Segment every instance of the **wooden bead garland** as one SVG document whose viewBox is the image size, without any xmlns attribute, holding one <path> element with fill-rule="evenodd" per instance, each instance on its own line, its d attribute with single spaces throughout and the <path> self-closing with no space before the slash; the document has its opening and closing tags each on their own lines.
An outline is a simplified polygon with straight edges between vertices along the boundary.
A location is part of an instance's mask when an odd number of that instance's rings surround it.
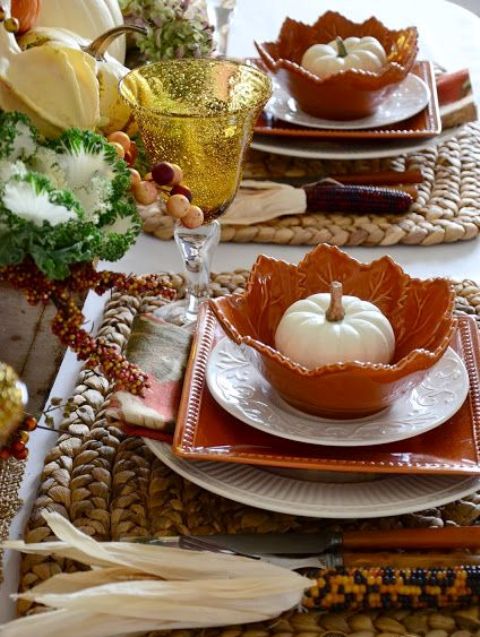
<svg viewBox="0 0 480 637">
<path fill-rule="evenodd" d="M 153 166 L 151 172 L 147 173 L 142 180 L 140 173 L 134 167 L 138 151 L 135 143 L 124 131 L 117 131 L 110 134 L 107 138 L 121 158 L 125 159 L 130 168 L 131 176 L 131 190 L 136 201 L 143 206 L 148 206 L 161 198 L 165 201 L 167 214 L 175 219 L 180 220 L 186 228 L 196 228 L 204 223 L 204 212 L 197 206 L 191 204 L 192 194 L 189 188 L 182 183 L 183 171 L 178 165 L 168 162 L 159 162 Z"/>
</svg>

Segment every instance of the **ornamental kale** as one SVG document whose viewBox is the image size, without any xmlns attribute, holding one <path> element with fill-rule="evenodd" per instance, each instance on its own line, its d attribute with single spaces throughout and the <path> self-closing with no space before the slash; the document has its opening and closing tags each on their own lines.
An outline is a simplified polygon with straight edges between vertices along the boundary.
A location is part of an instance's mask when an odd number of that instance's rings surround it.
<svg viewBox="0 0 480 637">
<path fill-rule="evenodd" d="M 55 141 L 42 143 L 28 119 L 14 112 L 0 116 L 0 222 L 0 266 L 18 264 L 28 257 L 32 258 L 39 269 L 51 279 L 61 279 L 69 276 L 71 264 L 99 259 L 118 260 L 134 242 L 140 230 L 140 224 L 134 203 L 129 193 L 130 179 L 128 168 L 105 138 L 90 131 L 68 130 Z"/>
</svg>

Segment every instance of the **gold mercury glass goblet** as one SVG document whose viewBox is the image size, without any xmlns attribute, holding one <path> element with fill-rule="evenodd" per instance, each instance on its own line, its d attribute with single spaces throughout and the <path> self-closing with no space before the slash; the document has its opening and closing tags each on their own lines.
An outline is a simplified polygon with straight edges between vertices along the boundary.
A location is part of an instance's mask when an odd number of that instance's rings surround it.
<svg viewBox="0 0 480 637">
<path fill-rule="evenodd" d="M 180 221 L 175 224 L 174 236 L 183 258 L 187 276 L 187 297 L 185 301 L 164 307 L 163 317 L 178 323 L 187 323 L 196 320 L 200 301 L 208 296 L 209 271 L 212 253 L 219 241 L 220 225 L 217 219 L 225 212 L 235 196 L 239 185 L 243 158 L 251 140 L 256 119 L 271 94 L 271 81 L 265 74 L 252 66 L 225 59 L 189 59 L 163 61 L 146 65 L 127 74 L 120 84 L 120 93 L 132 108 L 147 152 L 153 164 L 163 161 L 179 164 L 183 171 L 185 184 L 191 189 L 193 196 L 192 204 L 199 206 L 204 214 L 205 224 L 195 229 L 185 228 Z"/>
</svg>

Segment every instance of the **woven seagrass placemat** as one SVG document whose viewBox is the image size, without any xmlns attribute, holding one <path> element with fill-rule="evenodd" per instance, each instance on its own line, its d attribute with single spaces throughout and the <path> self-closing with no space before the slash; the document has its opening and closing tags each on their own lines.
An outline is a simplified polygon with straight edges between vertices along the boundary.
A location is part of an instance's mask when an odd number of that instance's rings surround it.
<svg viewBox="0 0 480 637">
<path fill-rule="evenodd" d="M 10 525 L 21 504 L 18 494 L 23 477 L 25 465 L 25 461 L 19 461 L 12 458 L 5 461 L 0 461 L 0 542 L 6 540 L 8 537 Z M 2 551 L 0 551 L 0 584 L 3 578 L 3 566 Z"/>
<path fill-rule="evenodd" d="M 329 174 L 350 174 L 365 171 L 422 169 L 424 180 L 418 189 L 418 196 L 409 213 L 402 215 L 311 214 L 286 216 L 269 222 L 245 226 L 226 225 L 222 227 L 222 241 L 271 243 L 298 245 L 315 245 L 324 242 L 339 246 L 352 245 L 387 245 L 402 244 L 426 246 L 472 239 L 480 234 L 480 122 L 462 126 L 457 135 L 431 148 L 390 159 L 343 161 L 308 160 L 252 151 L 244 172 L 244 178 L 271 179 L 279 180 L 297 178 L 313 181 Z M 164 240 L 172 238 L 173 219 L 159 212 L 144 218 L 144 230 Z"/>
<path fill-rule="evenodd" d="M 361 521 L 314 520 L 269 512 L 245 506 L 209 493 L 175 474 L 154 457 L 140 438 L 125 436 L 115 422 L 106 422 L 105 409 L 110 393 L 109 383 L 104 377 L 91 370 L 82 370 L 60 427 L 62 432 L 56 445 L 47 455 L 38 492 L 25 534 L 26 542 L 46 541 L 52 537 L 41 515 L 46 509 L 58 511 L 86 533 L 104 541 L 129 537 L 226 532 L 259 532 L 319 529 L 327 525 L 348 528 L 414 527 L 473 524 L 480 517 L 480 493 L 442 507 L 403 516 Z M 359 613 L 303 613 L 292 611 L 277 619 L 259 624 L 198 631 L 174 631 L 176 637 L 319 637 L 326 633 L 333 635 L 349 634 L 353 637 L 391 637 L 400 633 L 434 637 L 468 637 L 480 634 L 480 610 L 476 607 L 454 612 L 415 612 L 403 611 Z M 124 347 L 128 339 L 132 322 L 138 312 L 159 305 L 155 300 L 116 294 L 106 305 L 100 334 L 120 348 Z M 46 558 L 38 555 L 25 555 L 22 559 L 20 589 L 25 590 L 56 573 L 77 570 L 75 563 L 65 559 Z M 476 316 L 480 324 L 480 288 L 469 280 L 456 285 L 458 309 Z M 242 290 L 249 272 L 242 270 L 213 276 L 212 293 L 216 295 Z M 183 285 L 182 277 L 172 276 L 172 283 L 180 290 Z M 25 601 L 18 607 L 22 613 L 35 611 Z"/>
</svg>

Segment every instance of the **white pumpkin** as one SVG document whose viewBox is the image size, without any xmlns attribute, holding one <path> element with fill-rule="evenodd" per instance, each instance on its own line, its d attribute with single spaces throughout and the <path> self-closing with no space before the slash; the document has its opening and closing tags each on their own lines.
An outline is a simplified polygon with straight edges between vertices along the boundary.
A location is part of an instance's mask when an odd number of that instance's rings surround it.
<svg viewBox="0 0 480 637">
<path fill-rule="evenodd" d="M 123 25 L 123 18 L 118 0 L 42 0 L 39 14 L 35 24 L 39 27 L 62 27 L 80 35 L 90 41 L 110 29 L 114 27 Z M 108 50 L 110 54 L 123 64 L 125 60 L 126 45 L 125 35 L 115 41 Z"/>
<path fill-rule="evenodd" d="M 330 293 L 318 293 L 293 303 L 285 312 L 276 330 L 275 339 L 276 349 L 293 361 L 308 369 L 314 369 L 320 366 L 344 362 L 353 362 L 390 363 L 395 347 L 395 337 L 391 324 L 385 316 L 374 304 L 349 295 L 342 296 L 342 284 L 333 281 Z"/>
<path fill-rule="evenodd" d="M 386 62 L 386 54 L 384 48 L 377 39 L 370 36 L 360 38 L 352 37 L 344 39 L 338 37 L 327 44 L 316 44 L 309 47 L 302 57 L 301 65 L 311 73 L 321 78 L 349 69 L 359 69 L 367 71 L 378 71 Z"/>
</svg>

